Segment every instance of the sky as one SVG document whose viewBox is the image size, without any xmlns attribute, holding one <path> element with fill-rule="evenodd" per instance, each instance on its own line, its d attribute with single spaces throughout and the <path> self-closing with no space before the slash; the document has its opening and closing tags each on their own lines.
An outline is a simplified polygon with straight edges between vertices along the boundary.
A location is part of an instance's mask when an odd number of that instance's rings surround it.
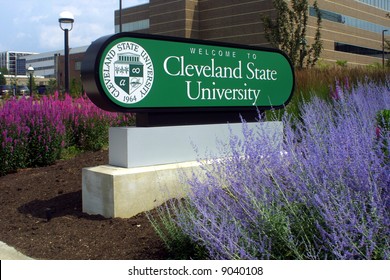
<svg viewBox="0 0 390 280">
<path fill-rule="evenodd" d="M 69 33 L 69 46 L 70 48 L 90 45 L 92 41 L 106 35 L 113 34 L 115 30 L 114 25 L 114 11 L 119 9 L 119 0 L 1 0 L 0 5 L 0 52 L 7 51 L 34 52 L 39 53 L 60 50 L 64 49 L 64 34 L 59 25 L 58 19 L 61 12 L 68 11 L 74 15 L 75 21 L 72 29 Z M 146 0 L 122 0 L 122 7 L 125 8 L 149 2 Z"/>
</svg>

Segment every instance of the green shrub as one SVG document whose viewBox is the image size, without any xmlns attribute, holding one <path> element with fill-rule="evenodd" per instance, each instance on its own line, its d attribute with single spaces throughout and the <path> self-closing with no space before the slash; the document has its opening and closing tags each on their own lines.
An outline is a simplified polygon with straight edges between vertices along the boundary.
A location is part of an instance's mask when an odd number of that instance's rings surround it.
<svg viewBox="0 0 390 280">
<path fill-rule="evenodd" d="M 172 200 L 164 204 L 164 205 L 157 208 L 155 213 L 147 212 L 147 216 L 156 232 L 165 245 L 171 258 L 176 259 L 188 260 L 189 259 L 207 259 L 208 257 L 205 248 L 196 242 L 192 241 L 190 237 L 183 232 L 182 228 L 177 225 L 174 218 L 178 213 L 176 211 L 184 208 L 189 211 L 190 207 L 176 207 L 179 205 L 188 204 L 185 200 L 180 201 Z M 189 216 L 191 216 L 188 212 Z"/>
</svg>

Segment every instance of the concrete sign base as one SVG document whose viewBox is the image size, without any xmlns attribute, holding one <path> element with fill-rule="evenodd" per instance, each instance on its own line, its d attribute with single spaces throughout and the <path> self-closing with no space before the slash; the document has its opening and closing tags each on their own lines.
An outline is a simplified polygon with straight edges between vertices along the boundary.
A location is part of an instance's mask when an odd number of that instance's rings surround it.
<svg viewBox="0 0 390 280">
<path fill-rule="evenodd" d="M 150 210 L 160 205 L 170 198 L 182 198 L 188 193 L 183 177 L 193 172 L 197 172 L 202 177 L 199 159 L 208 155 L 213 155 L 216 159 L 224 156 L 219 149 L 220 145 L 228 145 L 230 136 L 234 135 L 243 138 L 242 129 L 242 124 L 223 124 L 142 128 L 138 127 L 124 128 L 111 128 L 109 139 L 109 165 L 105 165 L 83 169 L 82 176 L 82 189 L 83 211 L 89 214 L 100 214 L 106 217 L 119 217 L 126 218 L 134 216 L 139 213 Z M 277 136 L 274 140 L 276 146 L 282 142 L 283 128 L 282 122 L 247 123 L 249 127 L 255 129 L 260 133 Z"/>
<path fill-rule="evenodd" d="M 177 126 L 155 127 L 116 127 L 110 128 L 109 137 L 109 164 L 115 166 L 128 168 L 193 161 L 211 155 L 216 158 L 221 157 L 221 146 L 228 145 L 231 134 L 243 138 L 242 130 L 243 126 L 241 122 L 232 124 L 219 124 L 199 125 Z M 264 134 L 273 135 L 277 135 L 276 143 L 281 141 L 283 126 L 282 122 L 255 122 L 247 124 L 250 129 L 254 129 Z"/>
<path fill-rule="evenodd" d="M 145 211 L 151 210 L 172 198 L 180 198 L 186 196 L 187 190 L 180 177 L 193 171 L 197 172 L 200 170 L 198 161 L 185 163 L 132 168 L 124 168 L 105 165 L 82 169 L 82 198 L 83 212 L 90 214 L 99 214 L 105 217 L 115 217 L 128 218 Z M 179 169 L 183 172 L 180 176 Z"/>
</svg>

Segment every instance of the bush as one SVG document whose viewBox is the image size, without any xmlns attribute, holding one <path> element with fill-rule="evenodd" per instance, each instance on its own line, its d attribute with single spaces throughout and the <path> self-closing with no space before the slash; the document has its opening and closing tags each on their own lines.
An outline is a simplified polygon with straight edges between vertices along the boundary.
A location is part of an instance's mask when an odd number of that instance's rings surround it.
<svg viewBox="0 0 390 280">
<path fill-rule="evenodd" d="M 156 209 L 156 214 L 146 213 L 149 219 L 156 232 L 165 245 L 170 255 L 171 256 L 176 259 L 203 259 L 207 257 L 207 253 L 206 249 L 195 242 L 188 235 L 184 233 L 181 227 L 175 222 L 175 218 L 178 214 L 177 210 L 180 209 L 186 210 L 186 214 L 181 213 L 180 215 L 187 218 L 192 216 L 191 214 L 195 213 L 185 200 L 171 200 L 171 201 Z M 180 204 L 185 204 L 185 208 L 184 206 Z"/>
<path fill-rule="evenodd" d="M 379 129 L 387 132 L 390 131 L 390 110 L 388 109 L 384 110 L 382 110 L 378 112 L 376 117 L 377 123 L 377 125 Z"/>
<path fill-rule="evenodd" d="M 17 99 L 13 98 L 3 102 L 0 108 L 0 127 L 1 131 L 0 140 L 0 176 L 15 171 L 19 168 L 50 165 L 59 158 L 64 148 L 69 148 L 73 150 L 98 150 L 108 144 L 108 127 L 113 126 L 133 125 L 134 117 L 129 114 L 119 114 L 106 112 L 98 108 L 84 96 L 76 98 L 66 95 L 62 97 L 57 93 L 53 95 L 44 96 L 38 99 L 28 98 Z"/>
<path fill-rule="evenodd" d="M 64 101 L 59 101 L 59 103 L 56 107 L 61 109 L 63 112 L 63 119 L 66 129 L 66 139 L 65 143 L 66 147 L 70 147 L 75 146 L 83 150 L 98 150 L 108 145 L 108 129 L 112 126 L 125 126 L 134 125 L 134 115 L 108 112 L 102 110 L 97 107 L 85 96 L 73 98 L 69 95 L 65 95 Z"/>
<path fill-rule="evenodd" d="M 27 99 L 22 99 L 16 103 L 20 108 L 15 108 L 17 112 L 22 112 L 22 123 L 29 128 L 27 147 L 28 153 L 28 160 L 26 165 L 31 167 L 40 166 L 46 166 L 54 163 L 59 157 L 61 153 L 61 150 L 64 145 L 65 131 L 65 127 L 62 121 L 61 112 L 54 109 L 51 101 L 45 98 L 37 102 L 31 101 Z"/>
<path fill-rule="evenodd" d="M 321 68 L 312 68 L 309 70 L 295 70 L 295 76 L 296 80 L 294 93 L 291 102 L 283 109 L 276 111 L 276 115 L 281 119 L 285 111 L 290 114 L 293 114 L 298 117 L 300 113 L 300 105 L 303 99 L 306 102 L 310 101 L 312 97 L 319 97 L 325 100 L 330 100 L 331 96 L 329 93 L 334 91 L 337 85 L 334 85 L 336 81 L 340 86 L 347 86 L 348 88 L 352 88 L 361 83 L 367 80 L 379 85 L 385 85 L 387 81 L 388 71 L 382 68 L 342 67 L 323 67 Z M 270 115 L 269 111 L 266 115 Z"/>
<path fill-rule="evenodd" d="M 389 142 L 390 136 L 390 110 L 386 109 L 388 110 L 382 110 L 377 113 L 376 119 L 377 125 L 376 130 L 377 134 L 378 142 L 381 147 L 381 149 L 385 155 L 387 160 L 386 161 L 388 164 L 390 161 L 389 157 L 390 153 L 390 140 Z"/>
<path fill-rule="evenodd" d="M 232 137 L 226 158 L 204 166 L 205 178 L 193 177 L 187 180 L 192 190 L 186 203 L 170 205 L 174 222 L 191 241 L 207 251 L 207 257 L 214 259 L 390 259 L 390 245 L 390 167 L 386 162 L 386 156 L 377 144 L 377 137 L 375 129 L 376 112 L 390 106 L 390 98 L 387 87 L 369 82 L 347 90 L 339 87 L 338 98 L 329 102 L 316 98 L 301 105 L 299 120 L 285 115 L 285 140 L 282 146 L 277 148 L 270 144 L 275 136 L 259 137 L 256 131 L 249 130 L 243 123 L 244 142 Z"/>
<path fill-rule="evenodd" d="M 28 150 L 27 146 L 28 140 L 28 135 L 30 131 L 28 127 L 24 125 L 20 125 L 21 119 L 19 115 L 9 114 L 4 115 L 0 116 L 0 145 L 0 176 L 4 175 L 8 173 L 13 172 L 17 170 L 17 168 L 25 167 L 28 157 Z"/>
</svg>

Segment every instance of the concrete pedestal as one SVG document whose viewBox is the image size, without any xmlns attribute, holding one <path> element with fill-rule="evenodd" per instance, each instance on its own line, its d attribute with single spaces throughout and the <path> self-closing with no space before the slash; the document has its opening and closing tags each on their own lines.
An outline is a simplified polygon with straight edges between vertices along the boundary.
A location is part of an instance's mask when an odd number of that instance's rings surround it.
<svg viewBox="0 0 390 280">
<path fill-rule="evenodd" d="M 243 138 L 241 123 L 223 124 L 201 125 L 158 127 L 118 127 L 110 128 L 109 137 L 109 165 L 118 166 L 127 168 L 184 162 L 191 161 L 195 161 L 209 153 L 216 157 L 220 157 L 220 145 L 225 145 L 229 143 L 230 135 L 234 135 Z M 283 126 L 281 122 L 267 122 L 257 123 L 248 123 L 249 128 L 258 130 L 262 133 L 272 133 L 282 137 Z"/>
<path fill-rule="evenodd" d="M 180 198 L 186 196 L 187 192 L 185 184 L 182 185 L 180 176 L 185 176 L 191 172 L 199 172 L 199 162 L 188 162 L 186 163 L 161 165 L 148 167 L 128 168 L 115 167 L 110 165 L 105 165 L 82 169 L 82 196 L 83 212 L 90 214 L 100 214 L 106 217 L 119 217 L 126 218 L 134 216 L 139 213 L 153 209 L 171 198 Z M 182 174 L 179 174 L 178 170 L 182 170 Z"/>
<path fill-rule="evenodd" d="M 118 217 L 127 218 L 156 207 L 171 198 L 179 198 L 185 196 L 187 192 L 186 186 L 181 180 L 180 175 L 196 172 L 202 176 L 198 161 L 199 157 L 211 154 L 217 158 L 224 157 L 220 154 L 219 145 L 228 145 L 231 134 L 243 139 L 241 122 L 236 124 L 224 124 L 143 128 L 138 127 L 116 128 L 110 128 L 109 143 L 109 165 L 105 165 L 83 169 L 82 176 L 82 188 L 83 212 L 91 214 L 100 214 L 106 217 Z M 282 141 L 283 127 L 282 122 L 266 122 L 264 123 L 247 123 L 250 128 L 257 129 L 261 133 L 271 133 L 278 136 L 275 141 L 275 146 Z"/>
</svg>

